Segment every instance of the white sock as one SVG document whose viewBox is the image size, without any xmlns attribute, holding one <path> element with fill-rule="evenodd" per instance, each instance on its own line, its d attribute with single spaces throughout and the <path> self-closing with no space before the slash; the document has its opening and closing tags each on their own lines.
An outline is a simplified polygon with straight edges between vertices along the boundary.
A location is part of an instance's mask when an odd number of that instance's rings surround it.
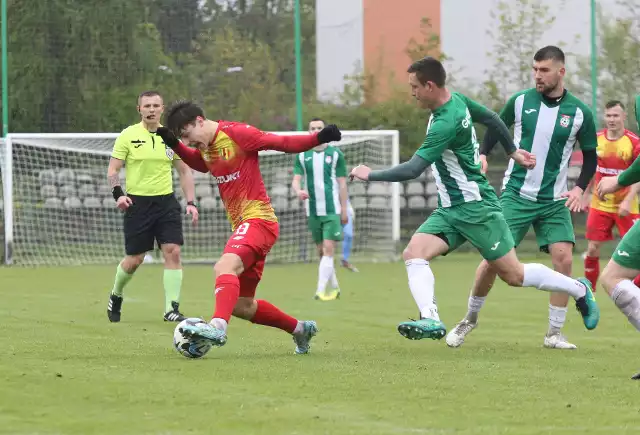
<svg viewBox="0 0 640 435">
<path fill-rule="evenodd" d="M 621 280 L 612 291 L 611 298 L 620 311 L 627 317 L 629 321 L 636 329 L 640 331 L 640 290 L 631 280 Z"/>
<path fill-rule="evenodd" d="M 534 263 L 524 264 L 524 270 L 523 287 L 535 287 L 540 290 L 552 292 L 558 292 L 567 293 L 576 299 L 583 297 L 586 293 L 586 289 L 584 285 L 572 278 L 568 277 L 541 264 Z"/>
<path fill-rule="evenodd" d="M 223 319 L 219 318 L 214 318 L 210 321 L 210 325 L 225 332 L 226 332 L 228 325 L 227 321 Z"/>
<path fill-rule="evenodd" d="M 440 320 L 435 302 L 434 290 L 435 282 L 434 276 L 429 266 L 429 262 L 423 259 L 413 259 L 405 261 L 408 276 L 409 286 L 414 299 L 420 311 L 421 317 Z"/>
<path fill-rule="evenodd" d="M 559 332 L 564 325 L 566 319 L 567 311 L 568 311 L 567 307 L 562 307 L 554 306 L 550 304 L 549 307 L 549 333 L 555 333 Z"/>
<path fill-rule="evenodd" d="M 466 317 L 469 321 L 473 322 L 477 322 L 478 314 L 482 307 L 487 297 L 481 297 L 470 295 L 468 301 L 468 312 Z"/>
<path fill-rule="evenodd" d="M 317 294 L 322 293 L 325 291 L 327 284 L 332 277 L 334 270 L 333 257 L 327 256 L 323 256 L 320 261 L 318 272 L 319 273 L 318 278 Z"/>
<path fill-rule="evenodd" d="M 335 267 L 332 275 L 331 278 L 332 289 L 339 289 L 339 284 L 335 271 Z"/>
</svg>

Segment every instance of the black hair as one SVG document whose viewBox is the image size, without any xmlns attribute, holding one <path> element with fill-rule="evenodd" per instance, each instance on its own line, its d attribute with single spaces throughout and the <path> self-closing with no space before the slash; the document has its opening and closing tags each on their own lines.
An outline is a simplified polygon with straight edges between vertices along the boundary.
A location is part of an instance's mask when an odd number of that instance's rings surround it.
<svg viewBox="0 0 640 435">
<path fill-rule="evenodd" d="M 542 48 L 537 51 L 534 56 L 534 61 L 538 62 L 546 60 L 552 60 L 560 62 L 564 64 L 565 62 L 565 55 L 563 51 L 559 47 L 550 45 Z"/>
<path fill-rule="evenodd" d="M 165 126 L 177 136 L 180 136 L 181 131 L 188 125 L 194 123 L 198 117 L 206 118 L 203 109 L 191 101 L 185 101 L 179 101 L 172 104 L 166 112 L 165 117 Z"/>
<path fill-rule="evenodd" d="M 614 107 L 619 106 L 624 110 L 625 110 L 625 106 L 624 105 L 621 101 L 617 100 L 611 100 L 607 102 L 605 106 L 606 109 L 610 109 Z"/>
<path fill-rule="evenodd" d="M 429 81 L 434 83 L 437 87 L 441 88 L 445 86 L 446 74 L 444 67 L 440 61 L 432 57 L 428 56 L 416 61 L 410 65 L 407 71 L 409 73 L 415 73 L 417 78 L 422 85 L 425 85 Z"/>
</svg>

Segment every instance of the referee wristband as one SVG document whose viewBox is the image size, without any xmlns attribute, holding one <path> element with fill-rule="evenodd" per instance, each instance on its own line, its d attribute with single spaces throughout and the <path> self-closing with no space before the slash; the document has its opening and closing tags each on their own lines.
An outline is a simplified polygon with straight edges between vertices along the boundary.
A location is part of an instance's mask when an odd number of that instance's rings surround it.
<svg viewBox="0 0 640 435">
<path fill-rule="evenodd" d="M 116 185 L 118 186 L 113 187 L 112 192 L 113 197 L 116 202 L 119 198 L 120 197 L 126 195 L 121 187 L 122 186 Z"/>
<path fill-rule="evenodd" d="M 192 206 L 197 208 L 197 203 L 196 205 L 195 201 L 188 201 L 187 204 L 188 206 Z"/>
</svg>

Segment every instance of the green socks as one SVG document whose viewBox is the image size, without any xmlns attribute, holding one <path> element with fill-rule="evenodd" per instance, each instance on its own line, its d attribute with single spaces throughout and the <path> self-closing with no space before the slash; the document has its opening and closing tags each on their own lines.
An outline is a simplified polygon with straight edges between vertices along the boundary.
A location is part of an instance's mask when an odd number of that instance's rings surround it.
<svg viewBox="0 0 640 435">
<path fill-rule="evenodd" d="M 121 297 L 123 296 L 123 290 L 127 283 L 132 279 L 133 273 L 130 274 L 125 272 L 120 263 L 117 268 L 116 276 L 115 277 L 114 286 L 112 290 L 112 294 Z"/>
<path fill-rule="evenodd" d="M 179 302 L 183 273 L 183 269 L 165 269 L 164 272 L 163 281 L 165 292 L 165 313 L 173 310 L 171 303 L 172 301 Z"/>
</svg>

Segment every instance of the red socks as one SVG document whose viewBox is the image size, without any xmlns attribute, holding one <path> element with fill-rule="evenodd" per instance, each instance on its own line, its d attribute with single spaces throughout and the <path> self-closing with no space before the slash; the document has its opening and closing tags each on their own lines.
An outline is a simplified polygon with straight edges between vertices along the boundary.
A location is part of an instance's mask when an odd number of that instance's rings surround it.
<svg viewBox="0 0 640 435">
<path fill-rule="evenodd" d="M 256 300 L 257 304 L 257 309 L 255 314 L 251 321 L 253 323 L 277 328 L 290 333 L 293 333 L 298 323 L 298 320 L 286 314 L 270 303 L 264 300 Z"/>
<path fill-rule="evenodd" d="M 590 281 L 592 286 L 593 292 L 596 292 L 596 286 L 600 271 L 599 257 L 593 257 L 587 256 L 584 261 L 585 277 Z"/>
<path fill-rule="evenodd" d="M 232 315 L 235 306 L 239 298 L 240 286 L 239 281 L 237 276 L 230 274 L 219 275 L 216 280 L 215 285 L 215 311 L 213 317 L 223 319 L 228 323 Z"/>
</svg>

